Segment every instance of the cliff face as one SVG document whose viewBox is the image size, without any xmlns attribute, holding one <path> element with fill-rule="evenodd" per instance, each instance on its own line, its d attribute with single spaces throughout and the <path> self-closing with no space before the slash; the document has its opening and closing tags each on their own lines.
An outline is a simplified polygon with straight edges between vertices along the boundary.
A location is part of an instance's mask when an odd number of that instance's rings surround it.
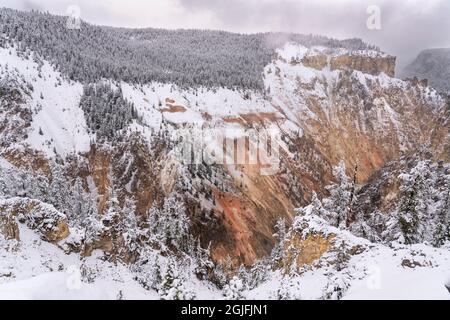
<svg viewBox="0 0 450 320">
<path fill-rule="evenodd" d="M 376 170 L 380 169 L 383 164 L 403 152 L 412 151 L 421 146 L 432 143 L 437 135 L 444 138 L 448 131 L 448 126 L 435 128 L 436 122 L 449 117 L 445 116 L 446 103 L 436 92 L 420 83 L 401 81 L 385 75 L 395 68 L 394 59 L 390 57 L 376 57 L 356 55 L 350 59 L 348 55 L 336 56 L 332 53 L 327 58 L 320 61 L 335 61 L 335 68 L 317 70 L 313 67 L 313 73 L 309 64 L 288 64 L 281 61 L 274 62 L 268 69 L 278 68 L 280 76 L 270 73 L 267 82 L 271 81 L 271 92 L 273 100 L 280 105 L 290 120 L 302 128 L 304 135 L 301 139 L 312 140 L 311 144 L 317 152 L 317 156 L 323 159 L 322 163 L 334 165 L 343 158 L 349 169 L 358 165 L 357 180 L 362 183 Z M 304 159 L 305 164 L 317 162 L 313 159 Z M 346 70 L 350 66 L 356 66 L 356 70 Z M 369 69 L 371 72 L 362 72 L 357 69 Z M 299 152 L 300 157 L 304 157 L 305 152 Z M 303 59 L 310 62 L 308 55 Z M 327 171 L 325 166 L 322 171 Z"/>
<path fill-rule="evenodd" d="M 230 90 L 204 91 L 176 90 L 168 86 L 144 86 L 138 89 L 123 83 L 124 96 L 134 102 L 143 120 L 118 134 L 116 141 L 101 143 L 92 139 L 88 150 L 78 151 L 76 156 L 58 155 L 56 160 L 40 151 L 44 143 L 32 145 L 25 135 L 34 132 L 28 127 L 35 126 L 32 114 L 23 110 L 34 98 L 12 94 L 6 105 L 14 105 L 14 113 L 11 108 L 1 107 L 0 135 L 8 138 L 8 143 L 0 152 L 5 159 L 15 166 L 52 176 L 50 162 L 57 161 L 67 168 L 69 182 L 81 177 L 85 191 L 96 196 L 98 210 L 102 215 L 106 211 L 111 189 L 115 189 L 121 207 L 130 199 L 136 203 L 136 215 L 141 226 L 148 224 L 148 210 L 154 205 L 161 206 L 165 198 L 175 193 L 181 197 L 191 221 L 190 230 L 193 236 L 199 239 L 203 247 L 211 246 L 212 257 L 219 262 L 231 257 L 235 265 L 251 263 L 268 255 L 274 246 L 274 226 L 281 217 L 290 222 L 294 214 L 294 208 L 308 204 L 313 191 L 320 195 L 327 195 L 326 187 L 332 181 L 331 168 L 344 160 L 350 177 L 354 175 L 358 183 L 365 184 L 388 162 L 406 153 L 411 153 L 425 147 L 430 149 L 436 159 L 449 160 L 449 122 L 447 102 L 423 82 L 403 81 L 394 78 L 395 58 L 370 52 L 352 52 L 319 48 L 309 49 L 293 44 L 278 51 L 278 55 L 264 70 L 265 94 L 253 93 L 240 94 Z M 263 164 L 183 164 L 175 155 L 173 134 L 180 130 L 212 128 L 221 132 L 232 131 L 235 139 L 251 130 L 261 133 L 268 129 L 277 129 L 283 142 L 277 158 L 279 167 L 272 174 L 262 175 Z M 305 255 L 291 259 L 298 264 L 308 263 L 329 249 L 331 238 L 310 236 L 303 239 L 292 238 L 305 251 Z M 111 250 L 111 243 L 107 235 L 87 249 L 89 254 L 94 249 Z M 4 117 L 14 117 L 20 125 L 12 128 Z M 5 233 L 12 238 L 16 234 L 12 225 Z M 37 114 L 53 112 L 53 105 Z M 67 109 L 80 112 L 77 104 Z M 166 101 L 166 107 L 155 108 L 161 102 Z M 82 136 L 79 127 L 73 134 Z M 250 149 L 249 142 L 244 148 Z"/>
<path fill-rule="evenodd" d="M 381 74 L 382 72 L 391 77 L 395 77 L 395 66 L 396 58 L 388 56 L 389 57 L 370 57 L 347 55 L 341 55 L 343 56 L 333 57 L 330 62 L 331 66 L 331 70 L 355 70 L 360 71 L 366 74 L 369 74 L 377 76 Z"/>
<path fill-rule="evenodd" d="M 69 230 L 67 218 L 53 207 L 49 205 L 36 200 L 21 198 L 14 198 L 0 201 L 0 230 L 7 239 L 13 239 L 20 240 L 20 234 L 17 222 L 25 223 L 29 228 L 37 231 L 41 236 L 43 240 L 54 243 L 58 243 L 68 237 L 70 233 Z"/>
<path fill-rule="evenodd" d="M 274 243 L 272 227 L 278 218 L 285 218 L 288 222 L 292 217 L 292 208 L 307 204 L 313 191 L 326 196 L 325 186 L 331 183 L 331 167 L 344 160 L 348 169 L 348 175 L 353 176 L 356 167 L 355 179 L 361 184 L 368 182 L 372 175 L 390 161 L 405 153 L 414 152 L 427 144 L 434 150 L 442 149 L 442 143 L 448 143 L 449 125 L 436 127 L 436 123 L 442 120 L 446 106 L 445 101 L 423 83 L 406 82 L 392 78 L 395 67 L 395 57 L 336 56 L 333 52 L 329 55 L 305 57 L 298 60 L 285 58 L 273 61 L 266 69 L 265 80 L 270 92 L 270 100 L 278 116 L 274 119 L 265 119 L 256 126 L 269 127 L 275 123 L 282 131 L 287 151 L 280 154 L 280 170 L 273 176 L 263 177 L 258 170 L 249 166 L 239 166 L 233 169 L 240 173 L 231 174 L 232 192 L 225 194 L 215 191 L 216 199 L 215 210 L 221 213 L 217 216 L 223 227 L 219 237 L 211 237 L 216 260 L 224 259 L 229 252 L 233 252 L 238 259 L 247 263 L 263 257 L 268 254 Z M 247 129 L 254 128 L 256 123 L 241 115 L 237 115 L 239 125 Z M 448 157 L 437 151 L 434 158 L 448 161 Z M 440 146 L 434 144 L 438 136 L 442 138 Z M 207 237 L 207 233 L 199 227 L 199 233 Z M 230 172 L 225 167 L 224 181 Z M 292 130 L 284 129 L 292 126 L 298 129 Z"/>
<path fill-rule="evenodd" d="M 391 56 L 370 56 L 346 54 L 335 56 L 329 56 L 321 54 L 317 55 L 307 56 L 300 61 L 306 67 L 322 70 L 328 66 L 331 70 L 354 71 L 352 70 L 360 71 L 366 74 L 377 76 L 384 73 L 390 77 L 395 77 L 395 72 L 396 58 Z"/>
</svg>

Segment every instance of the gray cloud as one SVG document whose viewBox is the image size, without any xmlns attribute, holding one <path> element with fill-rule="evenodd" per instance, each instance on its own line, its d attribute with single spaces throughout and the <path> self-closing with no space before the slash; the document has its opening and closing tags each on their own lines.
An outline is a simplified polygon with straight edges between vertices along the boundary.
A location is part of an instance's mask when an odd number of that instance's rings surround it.
<svg viewBox="0 0 450 320">
<path fill-rule="evenodd" d="M 46 10 L 59 14 L 64 14 L 69 4 L 81 6 L 83 19 L 97 24 L 138 27 L 185 28 L 220 29 L 246 33 L 272 31 L 279 31 L 320 34 L 339 38 L 360 37 L 366 41 L 377 45 L 389 53 L 399 56 L 401 66 L 408 62 L 423 49 L 433 47 L 450 47 L 450 6 L 450 1 L 446 0 L 310 0 L 156 0 L 149 1 L 139 0 L 19 0 L 0 0 L 0 6 L 12 7 L 26 10 L 33 9 Z M 366 11 L 369 5 L 378 5 L 381 10 L 381 30 L 369 30 L 366 26 L 368 15 Z"/>
<path fill-rule="evenodd" d="M 400 57 L 400 64 L 408 63 L 418 52 L 425 48 L 436 47 L 450 47 L 450 34 L 446 31 L 450 29 L 450 1 L 444 0 L 421 1 L 417 0 L 360 0 L 356 1 L 344 0 L 333 1 L 327 0 L 280 0 L 274 1 L 262 0 L 219 0 L 215 1 L 205 0 L 180 0 L 181 4 L 188 10 L 207 11 L 213 12 L 224 27 L 236 31 L 252 32 L 277 30 L 304 33 L 322 34 L 339 38 L 360 37 L 369 42 L 380 46 L 383 50 Z M 381 30 L 369 30 L 366 25 L 368 15 L 366 10 L 371 5 L 376 5 L 380 7 L 381 13 Z"/>
</svg>

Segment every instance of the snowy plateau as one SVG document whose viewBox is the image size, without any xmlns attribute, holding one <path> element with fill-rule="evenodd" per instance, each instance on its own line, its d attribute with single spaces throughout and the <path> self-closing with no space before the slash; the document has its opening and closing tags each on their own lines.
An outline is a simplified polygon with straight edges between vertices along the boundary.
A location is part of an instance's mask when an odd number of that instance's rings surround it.
<svg viewBox="0 0 450 320">
<path fill-rule="evenodd" d="M 217 57 L 198 67 L 211 73 L 200 80 L 167 69 L 164 58 L 156 59 L 161 65 L 144 65 L 150 80 L 126 63 L 130 51 L 148 47 L 163 51 L 166 39 L 178 39 L 178 33 L 125 31 L 87 25 L 83 29 L 111 40 L 110 52 L 117 53 L 112 63 L 96 58 L 100 52 L 71 54 L 64 47 L 90 42 L 76 34 L 59 31 L 48 37 L 39 33 L 50 25 L 62 24 L 57 16 L 0 9 L 0 230 L 0 299 L 200 300 L 213 299 L 248 300 L 307 300 L 450 299 L 450 106 L 448 97 L 419 80 L 395 78 L 395 58 L 370 45 L 315 37 L 296 37 L 265 50 L 259 48 L 259 37 L 246 41 L 253 46 L 236 59 L 220 52 L 222 41 L 242 41 L 232 34 L 188 35 L 216 43 Z M 262 176 L 260 164 L 183 164 L 175 155 L 179 132 L 213 132 L 233 132 L 232 140 L 244 137 L 250 131 L 277 130 L 282 138 L 278 172 Z M 19 32 L 22 25 L 38 26 L 30 38 Z M 192 60 L 176 60 L 177 66 L 191 68 Z M 233 72 L 245 63 L 246 73 L 227 72 L 227 62 Z M 218 152 L 223 144 L 208 146 Z M 175 41 L 166 50 L 178 50 Z"/>
</svg>

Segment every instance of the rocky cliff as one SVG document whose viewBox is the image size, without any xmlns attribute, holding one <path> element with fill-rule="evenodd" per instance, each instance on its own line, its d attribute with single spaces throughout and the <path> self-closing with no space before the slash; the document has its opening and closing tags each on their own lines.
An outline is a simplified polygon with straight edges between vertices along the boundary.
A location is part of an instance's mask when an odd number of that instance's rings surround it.
<svg viewBox="0 0 450 320">
<path fill-rule="evenodd" d="M 203 247 L 211 246 L 211 255 L 216 262 L 223 262 L 230 257 L 235 265 L 249 264 L 270 254 L 275 244 L 275 224 L 281 218 L 291 221 L 294 214 L 293 209 L 308 204 L 314 191 L 323 197 L 329 193 L 326 188 L 332 181 L 331 168 L 343 160 L 350 175 L 360 184 L 365 184 L 387 163 L 403 155 L 427 148 L 436 160 L 449 161 L 449 137 L 448 104 L 436 91 L 422 83 L 394 78 L 395 58 L 379 53 L 305 47 L 295 44 L 289 44 L 277 51 L 276 57 L 264 69 L 265 92 L 236 92 L 228 89 L 197 91 L 185 90 L 160 84 L 138 86 L 121 83 L 123 96 L 134 103 L 140 119 L 118 134 L 114 141 L 99 141 L 83 126 L 72 128 L 68 122 L 72 137 L 52 135 L 52 127 L 42 128 L 45 123 L 48 127 L 51 113 L 80 115 L 78 85 L 69 82 L 65 90 L 74 94 L 69 103 L 37 98 L 43 89 L 43 96 L 57 96 L 59 88 L 51 83 L 60 77 L 58 73 L 47 77 L 48 89 L 37 76 L 38 68 L 31 60 L 17 56 L 16 61 L 28 66 L 26 76 L 35 88 L 33 93 L 23 85 L 17 85 L 2 94 L 2 149 L 0 153 L 9 163 L 22 169 L 43 174 L 52 182 L 54 166 L 61 166 L 72 186 L 77 179 L 81 179 L 84 191 L 94 196 L 99 214 L 106 214 L 111 198 L 111 189 L 115 191 L 120 206 L 125 207 L 128 199 L 136 205 L 135 213 L 140 227 L 148 227 L 149 208 L 162 206 L 165 199 L 174 193 L 180 195 L 191 221 L 190 229 L 192 236 L 199 239 Z M 232 130 L 237 138 L 251 130 L 261 133 L 271 128 L 279 131 L 282 142 L 278 157 L 278 168 L 273 174 L 262 175 L 263 163 L 217 164 L 184 164 L 173 154 L 176 146 L 173 134 L 180 130 L 197 130 L 207 128 L 221 131 Z M 308 263 L 309 257 L 319 255 L 329 247 L 330 238 L 312 237 L 291 240 L 311 254 L 296 258 L 299 264 Z M 45 236 L 53 242 L 67 235 L 60 224 L 57 233 Z M 14 225 L 5 231 L 8 237 L 16 237 Z M 85 147 L 78 143 L 90 135 Z M 250 142 L 244 145 L 248 152 L 252 147 Z M 8 119 L 17 119 L 14 127 Z M 235 146 L 232 156 L 239 154 Z M 100 244 L 99 249 L 111 250 Z"/>
</svg>

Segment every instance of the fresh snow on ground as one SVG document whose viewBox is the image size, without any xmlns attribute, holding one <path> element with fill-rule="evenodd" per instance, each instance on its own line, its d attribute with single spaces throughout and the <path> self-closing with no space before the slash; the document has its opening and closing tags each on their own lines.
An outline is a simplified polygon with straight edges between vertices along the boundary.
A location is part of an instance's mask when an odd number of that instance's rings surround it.
<svg viewBox="0 0 450 320">
<path fill-rule="evenodd" d="M 32 97 L 26 102 L 33 112 L 33 118 L 32 125 L 27 142 L 35 149 L 43 152 L 50 157 L 54 156 L 54 148 L 59 155 L 66 155 L 70 153 L 88 151 L 90 139 L 86 129 L 86 124 L 83 111 L 79 108 L 79 104 L 82 93 L 82 85 L 74 82 L 70 83 L 64 80 L 59 72 L 56 71 L 48 62 L 44 61 L 39 72 L 39 66 L 32 58 L 26 59 L 19 56 L 14 48 L 0 48 L 0 69 L 11 68 L 16 68 L 33 87 Z"/>
<path fill-rule="evenodd" d="M 236 118 L 253 113 L 274 112 L 286 119 L 277 124 L 284 130 L 298 131 L 301 135 L 302 120 L 319 118 L 305 104 L 308 95 L 323 99 L 330 94 L 328 90 L 339 77 L 340 71 L 331 71 L 328 66 L 321 71 L 299 64 L 290 64 L 291 59 L 300 59 L 308 54 L 314 55 L 324 52 L 325 48 L 307 48 L 290 43 L 276 52 L 282 58 L 272 62 L 264 70 L 265 87 L 270 93 L 270 99 L 265 99 L 261 93 L 236 91 L 225 89 L 210 89 L 184 90 L 172 85 L 155 83 L 139 86 L 120 83 L 124 97 L 134 104 L 138 113 L 142 118 L 142 123 L 133 122 L 127 130 L 140 132 L 145 136 L 149 136 L 152 130 L 159 130 L 163 121 L 178 125 L 187 124 L 204 125 L 209 117 L 216 128 L 227 129 L 242 128 L 236 123 L 226 123 L 226 118 Z M 0 299 L 159 299 L 158 292 L 145 290 L 134 278 L 133 274 L 126 266 L 113 264 L 103 261 L 99 252 L 86 260 L 88 267 L 95 271 L 96 276 L 92 283 L 79 283 L 77 274 L 81 264 L 79 254 L 67 254 L 59 247 L 41 240 L 37 234 L 22 225 L 20 229 L 21 242 L 14 248 L 0 247 Z M 388 247 L 380 244 L 373 244 L 335 228 L 327 229 L 348 242 L 365 246 L 370 249 L 351 257 L 346 268 L 334 276 L 348 287 L 343 296 L 344 299 L 450 299 L 450 294 L 445 285 L 450 286 L 450 251 L 448 246 L 440 249 L 422 245 Z M 90 142 L 93 137 L 88 134 L 83 112 L 78 105 L 83 91 L 82 84 L 65 81 L 47 61 L 40 67 L 32 60 L 19 57 L 15 49 L 0 49 L 0 68 L 16 68 L 34 88 L 32 96 L 27 103 L 33 111 L 33 119 L 26 143 L 49 157 L 55 157 L 54 149 L 59 155 L 88 151 Z M 327 286 L 330 282 L 331 266 L 322 266 L 308 269 L 286 280 L 279 270 L 270 272 L 267 280 L 250 290 L 244 290 L 244 297 L 248 299 L 277 299 L 281 291 L 291 291 L 291 298 L 312 299 L 322 299 Z M 369 81 L 377 81 L 384 87 L 405 88 L 406 82 L 385 75 L 373 76 L 355 70 L 352 75 L 365 87 Z M 197 299 L 220 299 L 223 292 L 192 277 L 186 285 L 195 292 Z M 398 115 L 384 100 L 374 100 L 375 103 L 383 107 L 384 113 L 379 115 L 380 119 L 390 119 L 396 125 Z M 173 105 L 185 108 L 185 112 L 167 112 L 166 99 L 174 100 Z M 433 89 L 427 89 L 427 94 L 431 100 L 441 99 Z M 304 95 L 297 93 L 299 85 L 310 86 Z M 310 228 L 323 228 L 322 224 L 314 225 L 317 220 L 310 220 Z M 0 167 L 6 168 L 11 165 L 0 157 Z M 240 174 L 231 168 L 229 172 L 237 178 Z M 346 54 L 336 49 L 332 54 Z M 238 136 L 243 131 L 236 130 L 234 135 Z M 412 268 L 405 261 L 413 262 Z M 369 57 L 376 54 L 368 52 Z M 72 236 L 77 236 L 73 229 Z"/>
<path fill-rule="evenodd" d="M 9 250 L 0 247 L 0 300 L 7 299 L 116 299 L 122 295 L 124 299 L 158 299 L 158 293 L 144 290 L 134 279 L 130 271 L 124 266 L 115 266 L 110 263 L 100 260 L 97 254 L 86 261 L 90 268 L 98 271 L 98 276 L 93 283 L 83 283 L 79 281 L 80 260 L 77 254 L 65 254 L 63 250 L 54 245 L 41 240 L 34 232 L 21 224 L 20 229 L 21 240 L 17 249 Z"/>
<path fill-rule="evenodd" d="M 408 248 L 389 248 L 379 245 L 375 245 L 372 249 L 360 255 L 352 257 L 347 270 L 343 271 L 343 278 L 347 278 L 347 273 L 352 276 L 348 282 L 349 287 L 342 299 L 347 300 L 385 299 L 389 300 L 404 299 L 429 299 L 450 300 L 450 292 L 445 288 L 446 278 L 450 277 L 450 253 L 448 249 L 438 249 L 421 245 L 415 245 Z M 330 269 L 325 267 L 307 271 L 288 280 L 292 282 L 298 282 L 297 294 L 303 299 L 308 300 L 322 299 L 327 282 Z M 246 294 L 247 299 L 277 299 L 277 293 L 283 285 L 283 278 L 279 271 L 270 274 L 269 280 Z M 410 268 L 402 265 L 402 259 L 418 260 L 424 264 L 420 267 Z"/>
<path fill-rule="evenodd" d="M 58 300 L 62 299 L 67 300 L 109 300 L 126 299 L 139 300 L 158 299 L 157 293 L 148 292 L 141 287 L 137 283 L 130 279 L 126 282 L 122 281 L 106 279 L 101 279 L 92 284 L 87 284 L 82 282 L 78 283 L 76 279 L 72 279 L 77 276 L 67 272 L 54 272 L 43 274 L 29 279 L 5 284 L 0 286 L 0 300 Z"/>
<path fill-rule="evenodd" d="M 27 299 L 74 300 L 84 299 L 91 300 L 115 300 L 119 299 L 142 300 L 160 300 L 159 294 L 152 290 L 146 290 L 134 279 L 134 275 L 127 266 L 114 264 L 104 261 L 100 252 L 96 250 L 92 257 L 87 258 L 85 264 L 88 271 L 95 275 L 92 283 L 80 282 L 80 274 L 81 262 L 78 254 L 66 254 L 62 249 L 64 241 L 58 246 L 42 241 L 36 233 L 23 225 L 20 225 L 20 242 L 12 248 L 0 247 L 0 300 L 11 299 L 29 300 Z M 193 277 L 185 285 L 195 292 L 197 299 L 221 299 L 221 293 L 210 284 L 198 280 Z M 72 234 L 76 234 L 76 230 L 71 230 Z"/>
<path fill-rule="evenodd" d="M 21 225 L 20 229 L 21 241 L 15 250 L 0 249 L 0 299 L 159 299 L 159 295 L 154 291 L 146 291 L 134 280 L 132 272 L 125 266 L 102 261 L 100 251 L 87 259 L 86 264 L 90 270 L 95 271 L 95 280 L 91 283 L 79 282 L 80 259 L 77 254 L 65 254 L 61 248 L 43 241 L 32 231 Z M 343 299 L 450 299 L 450 294 L 445 287 L 446 279 L 450 277 L 450 251 L 446 248 L 437 249 L 422 244 L 410 246 L 395 246 L 391 248 L 376 244 L 369 244 L 370 249 L 352 257 L 346 268 L 338 274 L 348 286 L 348 290 L 344 294 Z M 245 299 L 277 299 L 280 291 L 287 287 L 291 292 L 291 297 L 301 299 L 322 299 L 332 271 L 331 267 L 324 266 L 319 268 L 308 268 L 296 276 L 285 278 L 279 270 L 270 272 L 267 280 L 253 289 L 242 292 Z M 207 283 L 192 279 L 183 284 L 196 293 L 196 299 L 219 299 L 223 297 L 220 291 Z M 340 232 L 337 238 L 346 239 L 349 243 L 367 245 L 368 241 L 353 236 L 347 232 Z M 401 265 L 405 259 L 421 265 L 413 268 Z M 336 228 L 330 228 L 330 232 L 336 232 Z"/>
<path fill-rule="evenodd" d="M 362 252 L 352 254 L 347 262 L 343 263 L 339 270 L 336 266 L 333 250 L 327 252 L 311 266 L 303 267 L 285 278 L 279 270 L 270 273 L 266 282 L 247 292 L 246 297 L 250 299 L 279 299 L 279 292 L 287 288 L 290 292 L 290 298 L 299 298 L 309 300 L 323 299 L 329 285 L 343 287 L 342 298 L 350 300 L 383 299 L 435 299 L 446 300 L 450 299 L 450 294 L 445 286 L 446 279 L 450 277 L 450 255 L 449 244 L 440 248 L 435 248 L 424 244 L 404 245 L 393 243 L 388 247 L 382 244 L 371 243 L 367 240 L 355 236 L 349 232 L 331 226 L 321 218 L 313 215 L 309 212 L 311 207 L 307 207 L 305 216 L 295 218 L 294 226 L 299 223 L 305 235 L 314 234 L 333 235 L 335 243 L 354 248 L 360 247 Z M 343 252 L 337 244 L 337 252 Z"/>
</svg>

